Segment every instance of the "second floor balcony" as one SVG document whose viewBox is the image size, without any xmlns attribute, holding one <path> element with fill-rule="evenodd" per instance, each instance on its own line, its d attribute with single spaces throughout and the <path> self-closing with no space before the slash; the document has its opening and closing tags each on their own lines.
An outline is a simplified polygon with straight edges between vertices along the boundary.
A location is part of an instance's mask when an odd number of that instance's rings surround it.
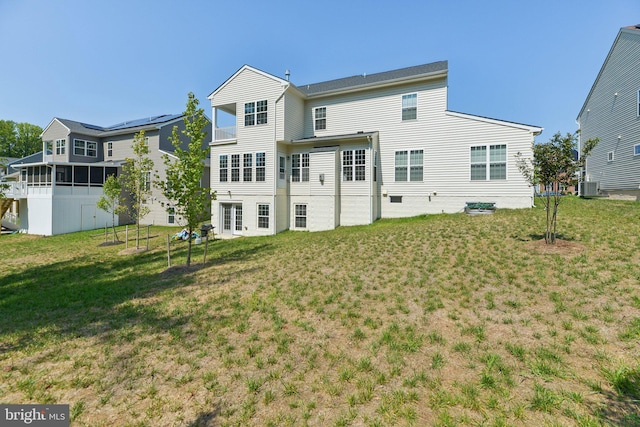
<svg viewBox="0 0 640 427">
<path fill-rule="evenodd" d="M 214 128 L 214 135 L 213 142 L 225 141 L 232 140 L 236 139 L 237 135 L 237 130 L 236 126 L 230 126 L 226 127 Z"/>
</svg>

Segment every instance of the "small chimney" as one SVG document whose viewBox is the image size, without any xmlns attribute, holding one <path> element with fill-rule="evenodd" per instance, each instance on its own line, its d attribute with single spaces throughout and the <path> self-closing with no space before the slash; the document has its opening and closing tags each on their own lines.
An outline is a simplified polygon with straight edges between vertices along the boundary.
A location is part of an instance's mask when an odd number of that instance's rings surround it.
<svg viewBox="0 0 640 427">
<path fill-rule="evenodd" d="M 290 71 L 288 68 L 285 72 L 285 77 L 286 81 L 289 81 L 290 77 Z"/>
</svg>

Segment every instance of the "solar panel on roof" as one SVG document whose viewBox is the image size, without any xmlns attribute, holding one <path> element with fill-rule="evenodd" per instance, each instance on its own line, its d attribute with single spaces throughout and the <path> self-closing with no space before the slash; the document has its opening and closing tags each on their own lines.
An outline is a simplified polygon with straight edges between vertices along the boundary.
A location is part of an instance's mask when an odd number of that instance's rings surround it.
<svg viewBox="0 0 640 427">
<path fill-rule="evenodd" d="M 89 124 L 81 123 L 80 124 L 84 127 L 90 129 L 101 131 L 102 131 L 104 130 L 105 129 L 99 126 Z"/>
</svg>

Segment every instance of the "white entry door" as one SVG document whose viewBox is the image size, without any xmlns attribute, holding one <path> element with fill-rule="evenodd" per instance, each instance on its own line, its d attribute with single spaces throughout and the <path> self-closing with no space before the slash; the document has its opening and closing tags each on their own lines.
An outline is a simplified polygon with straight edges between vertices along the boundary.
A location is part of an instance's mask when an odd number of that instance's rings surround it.
<svg viewBox="0 0 640 427">
<path fill-rule="evenodd" d="M 242 204 L 221 204 L 221 229 L 223 234 L 228 234 L 241 235 L 243 227 L 242 210 Z"/>
</svg>

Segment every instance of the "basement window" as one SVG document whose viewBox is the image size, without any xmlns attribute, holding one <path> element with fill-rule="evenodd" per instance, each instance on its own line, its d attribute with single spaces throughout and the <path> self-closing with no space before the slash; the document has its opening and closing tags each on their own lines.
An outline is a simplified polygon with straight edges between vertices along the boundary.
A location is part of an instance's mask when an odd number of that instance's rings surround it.
<svg viewBox="0 0 640 427">
<path fill-rule="evenodd" d="M 390 196 L 390 203 L 402 203 L 402 196 Z"/>
</svg>

